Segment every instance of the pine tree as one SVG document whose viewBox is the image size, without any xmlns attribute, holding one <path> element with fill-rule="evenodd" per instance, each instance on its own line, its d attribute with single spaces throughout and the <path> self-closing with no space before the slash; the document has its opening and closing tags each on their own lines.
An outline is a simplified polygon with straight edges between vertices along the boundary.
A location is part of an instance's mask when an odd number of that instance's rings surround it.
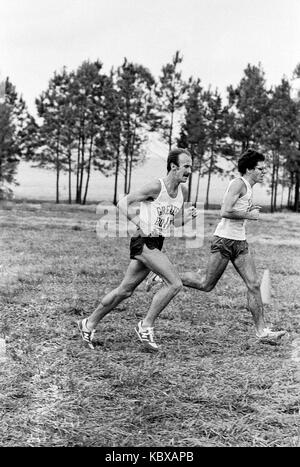
<svg viewBox="0 0 300 467">
<path fill-rule="evenodd" d="M 239 153 L 244 151 L 250 147 L 258 146 L 263 143 L 265 131 L 264 122 L 264 116 L 268 114 L 269 100 L 269 92 L 266 90 L 264 73 L 261 67 L 251 66 L 250 63 L 244 71 L 244 75 L 239 84 L 235 89 L 232 85 L 228 87 L 228 99 L 231 112 L 233 126 L 230 132 L 230 136 L 234 142 L 238 143 L 239 147 Z"/>
<path fill-rule="evenodd" d="M 182 79 L 182 73 L 179 67 L 183 60 L 183 58 L 179 51 L 176 51 L 171 62 L 162 67 L 161 75 L 159 77 L 158 84 L 156 90 L 156 95 L 157 101 L 156 105 L 157 113 L 153 122 L 153 129 L 160 132 L 164 140 L 168 145 L 169 150 L 170 150 L 175 139 L 174 135 L 176 123 L 176 117 L 184 105 L 184 103 L 188 86 Z"/>
<path fill-rule="evenodd" d="M 278 203 L 278 187 L 280 179 L 282 179 L 285 168 L 290 166 L 287 162 L 288 158 L 293 158 L 295 154 L 295 148 L 297 144 L 297 136 L 299 132 L 297 122 L 297 114 L 298 110 L 297 105 L 291 98 L 291 88 L 290 84 L 286 79 L 282 79 L 281 84 L 277 86 L 271 91 L 271 95 L 268 113 L 266 120 L 265 144 L 267 148 L 271 153 L 271 166 L 272 170 L 271 179 L 271 212 L 276 211 Z"/>
<path fill-rule="evenodd" d="M 189 179 L 188 194 L 188 201 L 191 201 L 192 183 L 193 172 L 198 171 L 196 194 L 194 203 L 197 203 L 200 184 L 200 179 L 203 174 L 204 166 L 206 161 L 205 156 L 208 142 L 207 127 L 207 112 L 204 99 L 204 93 L 200 83 L 200 79 L 194 80 L 191 77 L 188 82 L 188 85 L 186 93 L 187 95 L 184 104 L 184 116 L 181 125 L 180 135 L 177 141 L 178 146 L 186 148 L 191 152 L 193 171 Z"/>
<path fill-rule="evenodd" d="M 0 83 L 1 94 L 0 95 L 0 183 L 5 182 L 11 184 L 16 184 L 17 167 L 21 159 L 30 160 L 33 154 L 36 124 L 33 118 L 29 113 L 23 98 L 19 96 L 14 85 L 10 81 L 8 77 L 4 82 Z"/>
<path fill-rule="evenodd" d="M 40 165 L 54 167 L 56 171 L 56 201 L 59 202 L 59 179 L 61 171 L 67 171 L 69 176 L 69 204 L 71 201 L 71 176 L 74 171 L 76 175 L 76 203 L 86 203 L 92 167 L 106 174 L 111 164 L 109 159 L 110 155 L 106 150 L 105 133 L 105 128 L 107 100 L 105 93 L 110 78 L 102 73 L 102 63 L 98 61 L 94 62 L 84 61 L 77 70 L 69 73 L 64 69 L 61 73 L 55 73 L 49 84 L 48 88 L 37 101 L 39 115 L 43 120 L 40 130 L 40 134 L 42 146 L 37 156 Z"/>
<path fill-rule="evenodd" d="M 14 138 L 15 128 L 12 122 L 11 113 L 10 109 L 5 103 L 1 102 L 0 105 L 0 183 L 6 182 L 10 184 L 11 183 L 15 183 L 15 177 L 20 159 L 17 154 L 18 152 L 18 146 L 16 141 Z"/>
<path fill-rule="evenodd" d="M 105 175 L 110 169 L 112 164 L 109 154 L 106 150 L 106 145 L 104 136 L 105 132 L 105 128 L 107 100 L 106 92 L 110 79 L 102 70 L 103 66 L 99 60 L 92 62 L 86 61 L 79 67 L 74 75 L 74 81 L 72 85 L 72 99 L 76 107 L 76 117 L 77 139 L 78 143 L 77 152 L 76 193 L 76 202 L 85 204 L 87 198 L 88 188 L 93 167 L 100 171 Z M 84 173 L 86 173 L 85 188 L 84 185 Z"/>
<path fill-rule="evenodd" d="M 36 99 L 36 103 L 38 114 L 42 121 L 39 127 L 39 137 L 40 143 L 35 152 L 35 158 L 36 166 L 49 168 L 54 168 L 56 172 L 56 203 L 60 203 L 59 186 L 61 171 L 65 171 L 70 170 L 70 155 L 68 150 L 70 141 L 69 129 L 72 128 L 72 118 L 67 123 L 67 119 L 71 117 L 68 90 L 68 75 L 65 68 L 61 73 L 55 73 L 49 82 L 48 89 L 42 93 L 40 97 Z M 70 187 L 70 174 L 69 176 L 69 189 Z"/>
<path fill-rule="evenodd" d="M 211 177 L 213 173 L 219 174 L 223 174 L 223 169 L 219 164 L 218 158 L 222 156 L 228 145 L 227 141 L 228 133 L 228 108 L 222 104 L 221 96 L 217 90 L 213 92 L 209 89 L 205 94 L 205 98 L 207 106 L 207 147 L 209 155 L 208 156 L 207 170 L 208 178 L 205 204 L 205 208 L 208 209 L 209 205 L 209 196 Z"/>
<path fill-rule="evenodd" d="M 121 133 L 120 144 L 121 148 L 122 162 L 124 173 L 124 195 L 130 192 L 133 167 L 144 160 L 145 155 L 142 147 L 147 140 L 146 130 L 149 129 L 152 119 L 151 112 L 153 105 L 153 92 L 155 81 L 149 70 L 142 66 L 131 63 L 125 58 L 122 66 L 117 69 L 116 78 L 116 88 L 118 95 L 117 99 L 118 101 L 119 122 Z"/>
</svg>

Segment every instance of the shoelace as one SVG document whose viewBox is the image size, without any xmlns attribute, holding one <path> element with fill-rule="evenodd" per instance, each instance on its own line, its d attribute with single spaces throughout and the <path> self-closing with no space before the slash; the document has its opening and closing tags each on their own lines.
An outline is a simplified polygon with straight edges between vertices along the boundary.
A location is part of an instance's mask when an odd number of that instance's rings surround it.
<svg viewBox="0 0 300 467">
<path fill-rule="evenodd" d="M 89 331 L 83 330 L 83 332 L 85 340 L 90 341 L 92 341 L 94 337 L 95 334 L 95 330 Z"/>
<path fill-rule="evenodd" d="M 142 336 L 143 338 L 147 338 L 147 340 L 149 336 L 149 342 L 154 342 L 154 332 L 153 328 L 149 328 L 146 330 L 142 330 Z"/>
<path fill-rule="evenodd" d="M 149 338 L 150 342 L 154 342 L 154 332 L 153 328 L 149 328 Z"/>
</svg>

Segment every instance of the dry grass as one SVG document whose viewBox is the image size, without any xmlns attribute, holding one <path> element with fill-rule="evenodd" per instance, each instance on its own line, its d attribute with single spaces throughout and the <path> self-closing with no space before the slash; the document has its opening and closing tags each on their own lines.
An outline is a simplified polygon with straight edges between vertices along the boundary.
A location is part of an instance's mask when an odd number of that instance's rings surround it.
<svg viewBox="0 0 300 467">
<path fill-rule="evenodd" d="M 152 294 L 146 294 L 142 284 L 129 300 L 121 305 L 103 321 L 98 332 L 99 344 L 94 352 L 85 348 L 77 333 L 76 320 L 93 310 L 102 294 L 118 284 L 128 263 L 128 239 L 97 239 L 95 232 L 96 217 L 92 208 L 80 209 L 43 205 L 36 210 L 24 204 L 0 211 L 1 227 L 1 264 L 0 275 L 1 309 L 0 337 L 6 336 L 8 360 L 0 368 L 0 446 L 230 446 L 299 446 L 299 385 L 291 355 L 292 343 L 299 335 L 299 280 L 300 270 L 299 245 L 272 245 L 266 237 L 282 239 L 297 237 L 300 216 L 289 214 L 272 216 L 265 214 L 262 223 L 250 226 L 250 238 L 265 238 L 264 243 L 254 242 L 258 272 L 261 276 L 265 267 L 270 269 L 273 288 L 273 304 L 265 312 L 274 327 L 287 329 L 290 335 L 277 346 L 262 345 L 255 340 L 252 320 L 245 306 L 245 287 L 230 265 L 215 291 L 207 294 L 185 289 L 159 317 L 156 328 L 157 338 L 164 350 L 157 355 L 145 353 L 135 338 L 133 329 L 137 321 L 147 310 Z M 185 250 L 181 239 L 167 240 L 168 255 L 178 264 L 179 269 L 205 267 L 209 252 L 209 238 L 216 220 L 216 213 L 208 212 L 205 225 L 207 236 L 204 248 L 197 250 Z"/>
</svg>

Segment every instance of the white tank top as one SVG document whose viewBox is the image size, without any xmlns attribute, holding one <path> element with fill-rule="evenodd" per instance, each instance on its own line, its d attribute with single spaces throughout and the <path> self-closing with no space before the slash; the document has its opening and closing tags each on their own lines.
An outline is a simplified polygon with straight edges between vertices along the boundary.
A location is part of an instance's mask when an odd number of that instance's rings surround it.
<svg viewBox="0 0 300 467">
<path fill-rule="evenodd" d="M 174 223 L 174 216 L 178 213 L 182 206 L 184 201 L 181 187 L 179 184 L 177 195 L 175 198 L 170 197 L 162 179 L 159 179 L 161 184 L 161 190 L 157 198 L 153 201 L 145 202 L 141 202 L 140 207 L 140 226 L 142 231 L 147 235 L 162 236 L 166 237 L 170 236 L 170 228 Z"/>
<path fill-rule="evenodd" d="M 246 240 L 246 230 L 245 228 L 247 220 L 245 219 L 234 219 L 222 218 L 215 230 L 214 235 L 225 238 L 236 240 Z M 252 189 L 248 181 L 242 177 L 239 178 L 245 183 L 247 190 L 246 194 L 238 199 L 234 206 L 234 209 L 241 212 L 248 212 L 252 203 Z M 229 184 L 223 198 L 223 204 L 226 195 L 231 185 L 236 179 L 233 179 Z"/>
</svg>

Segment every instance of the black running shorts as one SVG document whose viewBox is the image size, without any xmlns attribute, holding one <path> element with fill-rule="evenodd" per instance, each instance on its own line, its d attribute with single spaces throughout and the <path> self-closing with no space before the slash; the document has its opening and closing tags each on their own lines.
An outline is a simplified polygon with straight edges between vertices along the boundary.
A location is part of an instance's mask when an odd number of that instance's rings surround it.
<svg viewBox="0 0 300 467">
<path fill-rule="evenodd" d="M 221 252 L 222 256 L 231 260 L 234 261 L 239 255 L 248 253 L 248 244 L 246 240 L 237 240 L 229 239 L 217 236 L 214 236 L 211 245 L 211 253 Z"/>
<path fill-rule="evenodd" d="M 163 236 L 150 237 L 144 236 L 138 236 L 136 237 L 132 237 L 130 243 L 130 258 L 135 260 L 135 256 L 141 254 L 143 250 L 143 246 L 145 245 L 150 249 L 157 249 L 161 250 L 163 245 L 164 240 Z"/>
</svg>

